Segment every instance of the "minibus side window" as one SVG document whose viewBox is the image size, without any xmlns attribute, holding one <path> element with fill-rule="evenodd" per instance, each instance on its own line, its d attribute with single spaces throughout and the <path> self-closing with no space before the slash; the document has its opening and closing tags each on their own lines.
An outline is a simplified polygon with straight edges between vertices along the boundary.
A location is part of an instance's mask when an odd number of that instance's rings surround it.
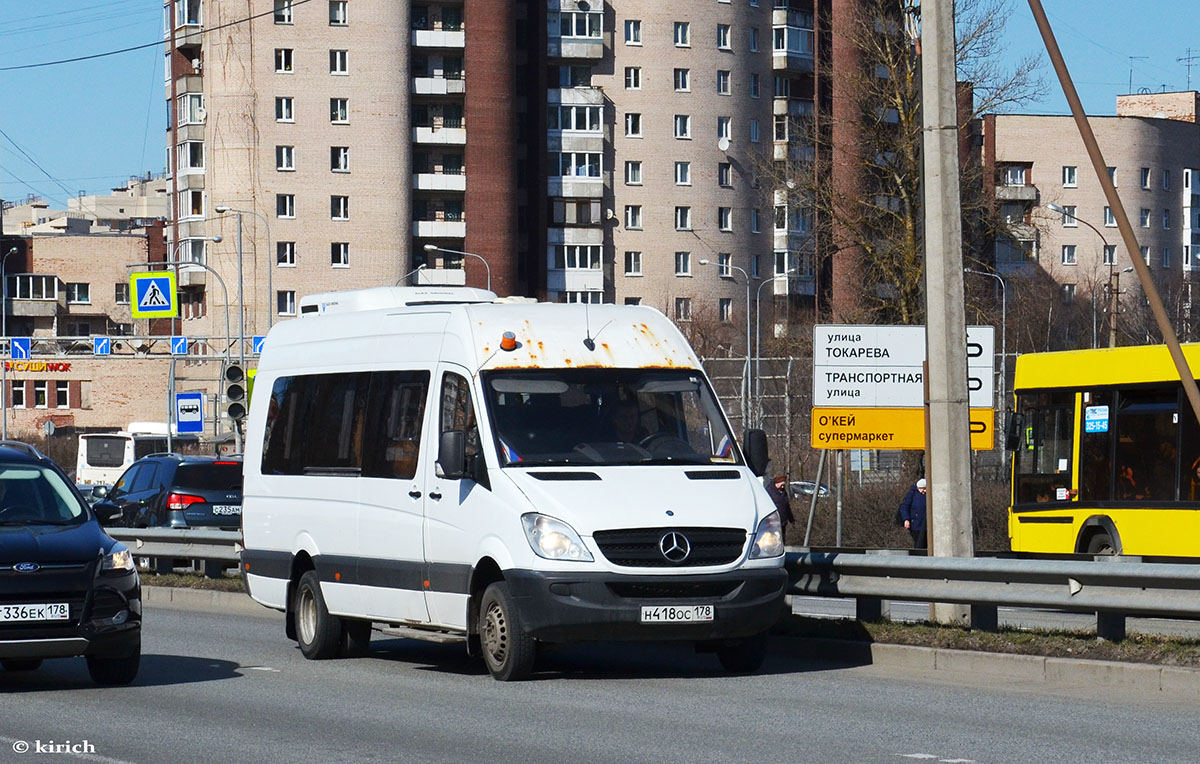
<svg viewBox="0 0 1200 764">
<path fill-rule="evenodd" d="M 1069 500 L 1074 418 L 1074 394 L 1065 392 L 1047 393 L 1022 393 L 1018 399 L 1018 409 L 1024 416 L 1025 427 L 1020 446 L 1014 454 L 1016 463 L 1014 500 L 1016 504 L 1044 503 Z"/>
<path fill-rule="evenodd" d="M 1115 415 L 1113 391 L 1101 391 L 1084 392 L 1083 407 L 1083 425 L 1080 437 L 1080 499 L 1086 501 L 1108 501 L 1112 499 L 1113 468 L 1112 463 L 1112 447 L 1115 430 L 1113 426 Z"/>
<path fill-rule="evenodd" d="M 367 477 L 410 479 L 415 477 L 430 376 L 428 371 L 389 371 L 372 373 L 368 407 L 371 413 L 363 452 L 364 462 L 362 476 Z"/>
<path fill-rule="evenodd" d="M 467 380 L 458 374 L 447 372 L 443 377 L 439 423 L 439 434 L 454 430 L 460 430 L 465 433 L 466 447 L 466 466 L 467 474 L 473 474 L 475 458 L 480 454 L 480 438 Z"/>
</svg>

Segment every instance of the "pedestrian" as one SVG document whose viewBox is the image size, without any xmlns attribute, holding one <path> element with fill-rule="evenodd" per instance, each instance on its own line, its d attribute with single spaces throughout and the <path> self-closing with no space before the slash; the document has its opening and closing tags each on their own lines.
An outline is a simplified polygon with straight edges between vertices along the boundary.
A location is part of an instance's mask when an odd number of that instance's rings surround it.
<svg viewBox="0 0 1200 764">
<path fill-rule="evenodd" d="M 926 529 L 926 504 L 927 482 L 925 478 L 921 478 L 914 485 L 910 487 L 901 503 L 899 510 L 905 528 L 909 531 L 914 543 L 914 548 L 927 548 Z"/>
<path fill-rule="evenodd" d="M 781 530 L 786 529 L 787 525 L 794 522 L 794 516 L 790 507 L 790 503 L 787 493 L 787 477 L 783 475 L 777 475 L 769 482 L 764 480 L 764 484 L 780 516 Z"/>
</svg>

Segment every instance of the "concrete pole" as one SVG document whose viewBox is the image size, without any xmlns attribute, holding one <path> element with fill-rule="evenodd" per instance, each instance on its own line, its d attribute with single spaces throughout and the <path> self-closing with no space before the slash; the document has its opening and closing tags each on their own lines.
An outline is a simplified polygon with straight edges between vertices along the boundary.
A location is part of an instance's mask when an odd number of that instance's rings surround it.
<svg viewBox="0 0 1200 764">
<path fill-rule="evenodd" d="M 959 151 L 953 0 L 926 0 L 922 5 L 922 75 L 924 147 L 924 188 L 926 273 L 927 353 L 929 376 L 929 485 L 932 555 L 973 558 L 969 422 L 960 191 L 959 186 Z M 931 608 L 931 616 L 940 623 L 967 622 L 970 610 L 965 606 L 936 603 Z"/>
<path fill-rule="evenodd" d="M 243 264 L 243 222 L 242 213 L 238 211 L 236 215 L 237 221 L 237 262 L 238 284 L 239 346 L 239 364 L 245 369 L 244 347 L 245 343 L 244 317 Z"/>
</svg>

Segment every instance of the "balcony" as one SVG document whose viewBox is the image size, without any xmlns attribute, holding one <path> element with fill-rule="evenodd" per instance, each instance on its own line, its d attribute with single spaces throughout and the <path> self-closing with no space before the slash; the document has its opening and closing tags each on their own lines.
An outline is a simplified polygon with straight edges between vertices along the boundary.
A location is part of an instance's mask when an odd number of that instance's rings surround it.
<svg viewBox="0 0 1200 764">
<path fill-rule="evenodd" d="M 464 192 L 466 185 L 465 173 L 461 171 L 456 173 L 450 172 L 425 172 L 413 174 L 413 188 L 420 191 L 449 191 Z"/>
<path fill-rule="evenodd" d="M 418 271 L 415 276 L 419 286 L 466 286 L 466 271 L 461 268 L 425 268 Z"/>
<path fill-rule="evenodd" d="M 1002 185 L 996 187 L 996 199 L 1000 201 L 1018 201 L 1037 202 L 1038 190 L 1035 186 L 1028 185 L 1014 186 Z"/>
<path fill-rule="evenodd" d="M 182 266 L 179 268 L 178 281 L 179 287 L 196 286 L 206 286 L 206 281 L 207 271 L 203 268 L 191 266 Z"/>
<path fill-rule="evenodd" d="M 773 37 L 772 41 L 773 55 L 773 68 L 777 70 L 801 73 L 809 73 L 813 71 L 814 36 L 812 17 L 809 13 L 776 8 L 773 12 Z"/>
<path fill-rule="evenodd" d="M 429 145 L 466 145 L 466 131 L 464 127 L 452 127 L 428 125 L 426 126 L 414 126 L 413 131 L 413 141 L 418 144 Z"/>
<path fill-rule="evenodd" d="M 551 196 L 574 197 L 598 197 L 603 196 L 604 188 L 604 177 L 562 177 L 554 176 L 547 179 L 547 191 Z"/>
<path fill-rule="evenodd" d="M 552 35 L 548 40 L 548 57 L 554 59 L 601 60 L 604 56 L 605 47 L 603 37 L 591 38 L 564 38 Z"/>
<path fill-rule="evenodd" d="M 418 75 L 413 78 L 413 94 L 418 95 L 460 95 L 465 93 L 465 81 L 462 72 L 449 72 L 441 76 L 424 76 Z"/>
<path fill-rule="evenodd" d="M 552 88 L 547 91 L 547 100 L 549 104 L 576 105 L 602 105 L 604 101 L 604 92 L 602 88 L 591 86 L 578 86 L 571 88 Z"/>
<path fill-rule="evenodd" d="M 547 289 L 551 291 L 604 291 L 604 277 L 603 270 L 559 269 L 550 269 L 547 273 Z"/>
<path fill-rule="evenodd" d="M 414 29 L 412 36 L 412 44 L 414 48 L 439 49 L 465 49 L 465 32 L 460 29 L 454 30 Z"/>
<path fill-rule="evenodd" d="M 451 238 L 460 239 L 465 238 L 466 221 L 428 220 L 415 220 L 413 224 L 413 236 L 420 238 Z"/>
</svg>

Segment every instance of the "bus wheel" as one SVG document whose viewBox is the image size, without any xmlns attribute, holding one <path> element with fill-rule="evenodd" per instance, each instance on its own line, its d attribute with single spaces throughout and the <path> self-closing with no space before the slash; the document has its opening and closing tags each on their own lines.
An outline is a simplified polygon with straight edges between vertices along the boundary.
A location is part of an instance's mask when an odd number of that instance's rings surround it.
<svg viewBox="0 0 1200 764">
<path fill-rule="evenodd" d="M 297 585 L 294 612 L 298 642 L 304 657 L 313 660 L 321 660 L 336 657 L 341 644 L 343 631 L 341 619 L 329 613 L 324 602 L 316 572 L 309 570 L 301 577 Z"/>
<path fill-rule="evenodd" d="M 1087 548 L 1087 554 L 1096 555 L 1116 555 L 1116 548 L 1110 536 L 1106 533 L 1099 533 L 1092 536 L 1089 540 Z"/>
<path fill-rule="evenodd" d="M 503 681 L 519 680 L 528 676 L 532 671 L 536 655 L 536 642 L 523 628 L 506 583 L 502 581 L 488 585 L 481 600 L 479 624 L 480 638 L 484 659 L 489 671 L 496 680 Z"/>
</svg>

